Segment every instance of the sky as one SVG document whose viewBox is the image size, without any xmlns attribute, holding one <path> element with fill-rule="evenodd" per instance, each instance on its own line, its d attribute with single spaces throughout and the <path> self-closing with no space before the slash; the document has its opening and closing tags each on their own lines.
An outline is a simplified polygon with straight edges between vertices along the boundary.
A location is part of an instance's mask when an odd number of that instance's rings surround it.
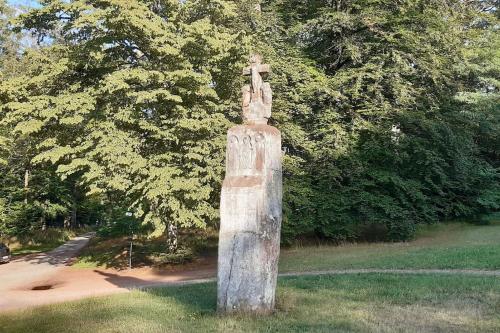
<svg viewBox="0 0 500 333">
<path fill-rule="evenodd" d="M 32 7 L 37 5 L 38 4 L 36 0 L 8 0 L 7 2 L 11 5 L 15 5 L 30 6 Z"/>
</svg>

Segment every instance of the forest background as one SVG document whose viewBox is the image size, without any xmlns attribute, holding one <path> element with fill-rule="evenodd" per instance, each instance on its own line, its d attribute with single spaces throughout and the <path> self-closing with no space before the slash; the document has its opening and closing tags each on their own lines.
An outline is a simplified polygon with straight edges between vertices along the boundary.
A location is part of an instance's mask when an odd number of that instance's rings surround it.
<svg viewBox="0 0 500 333">
<path fill-rule="evenodd" d="M 465 217 L 480 223 L 482 215 L 500 209 L 500 122 L 500 41 L 499 0 L 280 0 L 276 1 L 170 0 L 43 0 L 23 7 L 14 1 L 0 1 L 0 237 L 28 235 L 52 227 L 97 226 L 102 234 L 117 235 L 133 232 L 151 237 L 162 236 L 175 245 L 179 234 L 192 235 L 202 230 L 217 230 L 219 194 L 224 171 L 225 137 L 228 127 L 240 122 L 240 88 L 245 80 L 241 73 L 251 52 L 260 52 L 273 71 L 268 77 L 274 92 L 273 115 L 270 123 L 282 131 L 284 151 L 284 201 L 283 244 L 309 237 L 334 241 L 398 241 L 411 239 L 418 225 Z"/>
</svg>

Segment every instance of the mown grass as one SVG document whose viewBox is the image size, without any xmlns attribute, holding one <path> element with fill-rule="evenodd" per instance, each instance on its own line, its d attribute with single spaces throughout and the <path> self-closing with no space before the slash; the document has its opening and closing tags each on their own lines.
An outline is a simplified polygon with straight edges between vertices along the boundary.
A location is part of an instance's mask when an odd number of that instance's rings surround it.
<svg viewBox="0 0 500 333">
<path fill-rule="evenodd" d="M 446 223 L 421 227 L 414 241 L 401 243 L 372 243 L 350 244 L 338 246 L 325 245 L 321 246 L 298 246 L 282 250 L 280 261 L 280 272 L 360 268 L 385 268 L 389 269 L 422 268 L 453 269 L 487 269 L 491 270 L 500 269 L 500 219 L 497 214 L 488 225 L 474 225 L 466 223 Z"/>
<path fill-rule="evenodd" d="M 216 289 L 214 284 L 204 284 L 171 288 L 159 288 L 42 307 L 15 312 L 0 314 L 0 331 L 7 333 L 28 332 L 65 332 L 70 333 L 99 332 L 493 332 L 500 332 L 500 279 L 492 277 L 476 277 L 460 275 L 418 275 L 366 274 L 362 275 L 348 275 L 286 278 L 280 279 L 278 289 L 278 310 L 274 315 L 262 317 L 242 316 L 220 316 L 215 313 Z"/>
<path fill-rule="evenodd" d="M 282 249 L 280 260 L 280 272 L 362 268 L 385 268 L 389 269 L 420 268 L 455 269 L 500 269 L 500 214 L 489 216 L 490 224 L 486 225 L 478 225 L 462 222 L 454 222 L 420 226 L 414 241 L 395 243 L 360 243 L 356 244 L 309 246 L 296 246 Z M 90 244 L 81 254 L 73 267 L 78 268 L 125 268 L 128 264 L 128 249 L 129 243 L 126 237 L 107 239 L 96 238 L 92 240 Z M 134 267 L 153 265 L 157 264 L 153 255 L 158 255 L 165 246 L 165 242 L 160 241 L 156 243 L 149 241 L 136 241 L 134 249 L 133 262 Z M 212 240 L 203 246 L 209 248 L 209 257 L 214 255 L 213 245 L 217 242 Z M 203 249 L 195 249 L 192 253 L 203 253 Z"/>
</svg>

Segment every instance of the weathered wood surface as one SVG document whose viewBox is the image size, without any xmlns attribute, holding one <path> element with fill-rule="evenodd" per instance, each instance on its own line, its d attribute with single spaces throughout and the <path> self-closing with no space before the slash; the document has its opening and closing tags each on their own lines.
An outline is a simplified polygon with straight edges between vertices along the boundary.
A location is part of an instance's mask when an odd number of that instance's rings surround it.
<svg viewBox="0 0 500 333">
<path fill-rule="evenodd" d="M 282 169 L 281 134 L 277 129 L 266 124 L 271 111 L 271 93 L 269 84 L 263 82 L 260 76 L 262 71 L 269 71 L 269 66 L 261 65 L 260 58 L 248 70 L 252 75 L 252 86 L 246 86 L 243 90 L 243 112 L 244 124 L 230 128 L 227 136 L 226 173 L 221 195 L 218 271 L 218 312 L 245 312 L 264 313 L 274 310 L 282 214 Z"/>
</svg>

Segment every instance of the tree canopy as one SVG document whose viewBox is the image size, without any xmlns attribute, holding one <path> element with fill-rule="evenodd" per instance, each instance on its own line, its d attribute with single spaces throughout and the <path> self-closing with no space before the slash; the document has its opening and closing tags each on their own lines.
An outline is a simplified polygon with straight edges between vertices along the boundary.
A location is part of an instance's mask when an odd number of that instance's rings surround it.
<svg viewBox="0 0 500 333">
<path fill-rule="evenodd" d="M 241 71 L 251 52 L 260 52 L 273 69 L 270 79 L 275 95 L 272 123 L 282 131 L 285 150 L 284 242 L 306 235 L 334 240 L 405 240 L 412 237 L 416 224 L 477 215 L 500 208 L 499 163 L 499 90 L 500 52 L 498 1 L 408 0 L 286 0 L 254 2 L 243 1 L 173 0 L 48 0 L 20 15 L 6 14 L 1 18 L 0 37 L 3 45 L 15 35 L 35 37 L 38 47 L 22 48 L 10 42 L 9 51 L 3 46 L 0 65 L 0 161 L 2 170 L 0 204 L 25 214 L 29 207 L 40 207 L 29 216 L 21 219 L 4 208 L 0 215 L 5 230 L 20 223 L 67 215 L 79 205 L 88 214 L 94 209 L 111 218 L 112 207 L 131 212 L 158 236 L 170 226 L 186 229 L 217 227 L 220 184 L 224 169 L 225 132 L 230 125 L 239 122 Z M 30 184 L 23 184 L 27 171 Z"/>
</svg>

